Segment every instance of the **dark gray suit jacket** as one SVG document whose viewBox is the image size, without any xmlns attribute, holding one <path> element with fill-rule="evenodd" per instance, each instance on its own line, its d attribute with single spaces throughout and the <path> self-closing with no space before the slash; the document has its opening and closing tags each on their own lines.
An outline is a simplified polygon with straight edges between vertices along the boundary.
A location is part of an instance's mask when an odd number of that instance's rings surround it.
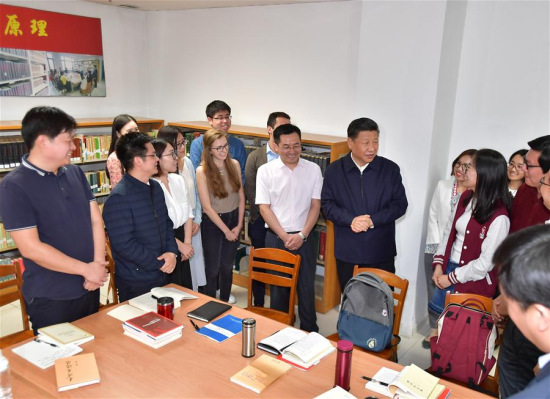
<svg viewBox="0 0 550 399">
<path fill-rule="evenodd" d="M 260 215 L 259 210 L 259 206 L 257 206 L 255 202 L 256 190 L 256 176 L 259 167 L 267 163 L 266 145 L 261 146 L 263 147 L 258 148 L 250 153 L 246 161 L 245 176 L 245 195 L 250 205 L 250 223 L 254 223 Z"/>
</svg>

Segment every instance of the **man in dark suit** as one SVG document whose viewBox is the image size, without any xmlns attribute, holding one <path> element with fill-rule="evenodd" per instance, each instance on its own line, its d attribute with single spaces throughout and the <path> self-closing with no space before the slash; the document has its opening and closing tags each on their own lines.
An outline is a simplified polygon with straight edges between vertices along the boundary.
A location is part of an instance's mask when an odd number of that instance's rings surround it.
<svg viewBox="0 0 550 399">
<path fill-rule="evenodd" d="M 538 366 L 540 370 L 534 379 L 521 391 L 510 397 L 514 399 L 550 398 L 550 289 L 550 225 L 538 225 L 521 230 L 507 237 L 502 243 L 494 254 L 493 263 L 499 267 L 499 278 L 502 295 L 506 298 L 509 315 L 524 336 L 542 351 L 543 355 L 538 358 Z"/>
<path fill-rule="evenodd" d="M 259 207 L 255 202 L 256 192 L 256 176 L 258 168 L 266 163 L 279 157 L 273 137 L 273 131 L 280 125 L 291 123 L 289 115 L 283 112 L 272 112 L 269 116 L 267 122 L 267 130 L 269 139 L 267 143 L 249 154 L 246 162 L 245 175 L 245 195 L 250 205 L 250 218 L 248 224 L 248 232 L 253 248 L 264 248 L 267 229 L 264 221 L 260 214 Z M 265 284 L 254 280 L 253 285 L 253 290 L 254 306 L 264 306 Z"/>
</svg>

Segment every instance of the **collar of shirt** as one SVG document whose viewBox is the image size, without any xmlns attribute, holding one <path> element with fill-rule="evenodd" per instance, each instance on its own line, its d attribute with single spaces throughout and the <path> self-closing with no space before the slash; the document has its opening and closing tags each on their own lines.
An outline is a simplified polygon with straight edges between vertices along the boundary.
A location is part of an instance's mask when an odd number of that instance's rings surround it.
<svg viewBox="0 0 550 399">
<path fill-rule="evenodd" d="M 538 364 L 540 369 L 543 369 L 546 365 L 550 363 L 550 353 L 548 353 L 543 355 L 538 358 Z"/>
<path fill-rule="evenodd" d="M 22 159 L 22 165 L 27 168 L 34 171 L 40 175 L 41 176 L 45 176 L 49 174 L 53 174 L 56 175 L 52 172 L 46 171 L 33 164 L 29 161 L 28 160 L 28 155 L 30 154 L 25 154 Z M 59 176 L 65 173 L 66 172 L 66 168 L 65 166 L 61 166 L 58 170 L 57 176 Z"/>
<path fill-rule="evenodd" d="M 134 177 L 130 174 L 126 172 L 122 178 L 128 180 L 128 182 L 137 187 L 142 189 L 147 188 L 147 190 L 149 190 L 149 186 L 151 186 L 151 179 L 150 179 L 145 183 Z"/>
<path fill-rule="evenodd" d="M 272 150 L 268 142 L 267 141 L 266 146 L 267 162 L 269 162 L 275 159 L 279 158 L 279 155 Z"/>
<path fill-rule="evenodd" d="M 288 166 L 284 164 L 280 157 L 278 157 L 272 161 L 278 166 L 276 167 L 283 168 L 288 168 L 289 170 L 293 170 L 288 167 Z M 300 157 L 296 166 L 297 167 L 301 167 L 303 166 L 303 162 L 304 160 Z"/>
</svg>

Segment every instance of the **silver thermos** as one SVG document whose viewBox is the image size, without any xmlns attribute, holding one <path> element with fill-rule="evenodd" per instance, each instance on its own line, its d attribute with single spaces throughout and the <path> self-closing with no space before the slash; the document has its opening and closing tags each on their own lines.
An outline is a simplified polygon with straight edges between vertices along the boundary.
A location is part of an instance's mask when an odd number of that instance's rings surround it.
<svg viewBox="0 0 550 399">
<path fill-rule="evenodd" d="M 242 322 L 242 357 L 253 357 L 255 354 L 255 333 L 256 323 L 255 319 L 251 318 L 245 318 Z"/>
</svg>

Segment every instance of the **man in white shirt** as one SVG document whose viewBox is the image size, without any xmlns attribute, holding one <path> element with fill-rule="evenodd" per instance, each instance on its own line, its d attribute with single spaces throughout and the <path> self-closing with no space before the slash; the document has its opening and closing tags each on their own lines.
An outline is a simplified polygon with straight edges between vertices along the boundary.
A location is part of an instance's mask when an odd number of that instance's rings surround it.
<svg viewBox="0 0 550 399">
<path fill-rule="evenodd" d="M 269 139 L 267 143 L 251 152 L 248 156 L 246 164 L 245 173 L 246 178 L 244 187 L 246 198 L 250 205 L 250 218 L 248 224 L 248 232 L 253 248 L 265 248 L 265 239 L 267 230 L 265 226 L 265 222 L 260 214 L 259 207 L 255 202 L 256 192 L 256 178 L 259 167 L 280 157 L 276 152 L 276 145 L 273 136 L 273 132 L 279 125 L 291 123 L 289 115 L 283 112 L 272 112 L 269 116 L 267 122 L 267 130 Z M 264 306 L 265 296 L 265 284 L 254 280 L 252 285 L 254 306 Z"/>
<path fill-rule="evenodd" d="M 495 253 L 493 261 L 499 268 L 499 278 L 502 295 L 506 298 L 509 315 L 524 336 L 535 345 L 544 353 L 538 360 L 539 371 L 534 379 L 521 391 L 510 397 L 512 399 L 550 398 L 550 289 L 550 225 L 537 225 L 519 231 L 509 236 L 504 240 Z"/>
<path fill-rule="evenodd" d="M 312 242 L 307 239 L 319 216 L 322 184 L 322 175 L 319 166 L 312 162 L 300 158 L 302 148 L 300 128 L 291 124 L 286 124 L 278 126 L 273 133 L 274 141 L 280 157 L 260 167 L 257 174 L 256 193 L 256 203 L 260 208 L 260 212 L 269 229 L 266 235 L 266 247 L 283 249 L 301 256 L 301 264 L 299 272 L 297 292 L 299 305 L 300 328 L 306 331 L 318 331 L 316 320 L 314 284 L 316 261 Z M 288 311 L 289 288 L 271 287 L 271 308 Z"/>
</svg>

